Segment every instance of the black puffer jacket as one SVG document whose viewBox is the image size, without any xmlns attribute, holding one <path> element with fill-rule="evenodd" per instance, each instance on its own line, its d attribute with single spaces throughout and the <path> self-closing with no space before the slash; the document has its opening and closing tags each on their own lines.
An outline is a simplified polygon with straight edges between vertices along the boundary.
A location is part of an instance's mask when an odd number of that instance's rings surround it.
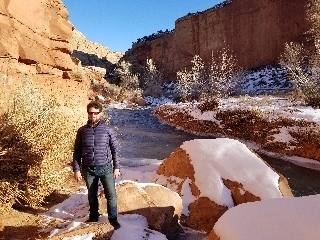
<svg viewBox="0 0 320 240">
<path fill-rule="evenodd" d="M 83 126 L 78 129 L 74 146 L 73 161 L 73 171 L 76 172 L 80 170 L 80 166 L 94 166 L 106 164 L 107 162 L 111 161 L 114 169 L 120 169 L 120 164 L 117 158 L 117 148 L 116 139 L 114 134 L 112 130 L 104 122 L 100 121 L 96 127 L 92 127 L 88 124 Z"/>
</svg>

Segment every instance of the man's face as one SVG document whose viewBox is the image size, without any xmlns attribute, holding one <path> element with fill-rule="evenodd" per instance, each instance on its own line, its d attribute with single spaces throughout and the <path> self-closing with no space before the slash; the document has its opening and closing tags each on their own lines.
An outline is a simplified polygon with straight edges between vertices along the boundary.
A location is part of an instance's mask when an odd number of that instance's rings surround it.
<svg viewBox="0 0 320 240">
<path fill-rule="evenodd" d="M 90 109 L 89 107 L 88 114 L 88 119 L 91 123 L 95 123 L 99 122 L 100 119 L 102 115 L 101 111 L 100 113 L 99 110 L 93 107 L 91 107 Z"/>
</svg>

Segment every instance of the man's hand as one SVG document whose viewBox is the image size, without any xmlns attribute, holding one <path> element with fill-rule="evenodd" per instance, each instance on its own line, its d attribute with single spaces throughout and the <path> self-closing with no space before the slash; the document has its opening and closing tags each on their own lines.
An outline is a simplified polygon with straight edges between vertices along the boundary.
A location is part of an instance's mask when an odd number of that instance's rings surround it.
<svg viewBox="0 0 320 240">
<path fill-rule="evenodd" d="M 74 179 L 79 182 L 80 180 L 81 182 L 82 178 L 80 171 L 76 171 L 78 172 L 74 172 Z"/>
<path fill-rule="evenodd" d="M 120 170 L 118 169 L 114 169 L 114 178 L 117 179 L 120 175 Z"/>
</svg>

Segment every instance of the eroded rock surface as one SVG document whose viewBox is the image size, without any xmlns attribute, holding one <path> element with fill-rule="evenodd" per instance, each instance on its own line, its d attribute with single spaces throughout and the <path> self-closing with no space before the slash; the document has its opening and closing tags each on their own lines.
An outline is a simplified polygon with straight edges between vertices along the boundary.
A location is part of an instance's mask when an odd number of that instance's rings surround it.
<svg viewBox="0 0 320 240">
<path fill-rule="evenodd" d="M 167 80 L 175 79 L 177 71 L 180 71 L 186 68 L 191 68 L 191 61 L 194 56 L 198 55 L 208 64 L 212 55 L 217 55 L 220 50 L 225 47 L 229 48 L 236 57 L 240 66 L 246 69 L 255 68 L 278 63 L 280 55 L 283 51 L 285 42 L 301 42 L 304 38 L 304 34 L 310 29 L 310 24 L 306 18 L 306 9 L 308 2 L 307 0 L 293 0 L 289 1 L 285 0 L 262 0 L 258 1 L 240 0 L 231 0 L 230 3 L 218 8 L 211 8 L 196 14 L 189 14 L 176 20 L 174 30 L 167 34 L 161 34 L 155 39 L 151 41 L 145 41 L 134 44 L 132 48 L 126 52 L 125 57 L 129 59 L 134 57 L 141 63 L 146 63 L 147 59 L 152 58 L 159 70 L 163 72 Z"/>
<path fill-rule="evenodd" d="M 1 72 L 8 75 L 23 74 L 49 74 L 62 76 L 63 71 L 72 70 L 74 64 L 70 57 L 72 50 L 69 41 L 72 35 L 72 25 L 68 20 L 68 12 L 61 0 L 30 0 L 26 1 L 14 0 L 0 1 L 0 60 Z"/>
<path fill-rule="evenodd" d="M 73 49 L 72 56 L 81 60 L 82 66 L 91 66 L 98 67 L 107 71 L 111 66 L 119 61 L 123 54 L 119 52 L 113 52 L 107 47 L 95 42 L 88 40 L 82 33 L 75 29 L 74 28 L 71 40 L 72 48 Z"/>
<path fill-rule="evenodd" d="M 169 189 L 157 184 L 147 184 L 139 185 L 138 183 L 130 181 L 125 181 L 117 185 L 118 207 L 118 212 L 121 214 L 138 214 L 143 216 L 147 219 L 150 229 L 158 231 L 166 235 L 170 239 L 171 239 L 182 230 L 178 222 L 179 217 L 181 216 L 182 206 L 182 201 L 179 195 Z M 106 205 L 104 196 L 102 198 L 102 208 Z"/>
</svg>

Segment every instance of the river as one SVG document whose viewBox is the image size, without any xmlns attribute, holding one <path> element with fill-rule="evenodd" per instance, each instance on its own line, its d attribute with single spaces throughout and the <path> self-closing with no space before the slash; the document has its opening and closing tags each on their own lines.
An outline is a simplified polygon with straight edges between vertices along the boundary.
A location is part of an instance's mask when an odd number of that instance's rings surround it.
<svg viewBox="0 0 320 240">
<path fill-rule="evenodd" d="M 110 117 L 110 125 L 115 128 L 120 146 L 120 157 L 123 158 L 122 165 L 136 165 L 147 164 L 156 161 L 162 161 L 166 158 L 185 141 L 200 138 L 210 138 L 208 137 L 199 136 L 180 130 L 178 130 L 171 126 L 160 123 L 157 117 L 152 114 L 153 108 L 118 109 L 116 108 L 108 108 L 107 113 Z M 312 169 L 299 166 L 287 161 L 266 156 L 267 155 L 259 155 L 287 179 L 295 197 L 309 195 L 320 194 L 320 172 Z"/>
</svg>

